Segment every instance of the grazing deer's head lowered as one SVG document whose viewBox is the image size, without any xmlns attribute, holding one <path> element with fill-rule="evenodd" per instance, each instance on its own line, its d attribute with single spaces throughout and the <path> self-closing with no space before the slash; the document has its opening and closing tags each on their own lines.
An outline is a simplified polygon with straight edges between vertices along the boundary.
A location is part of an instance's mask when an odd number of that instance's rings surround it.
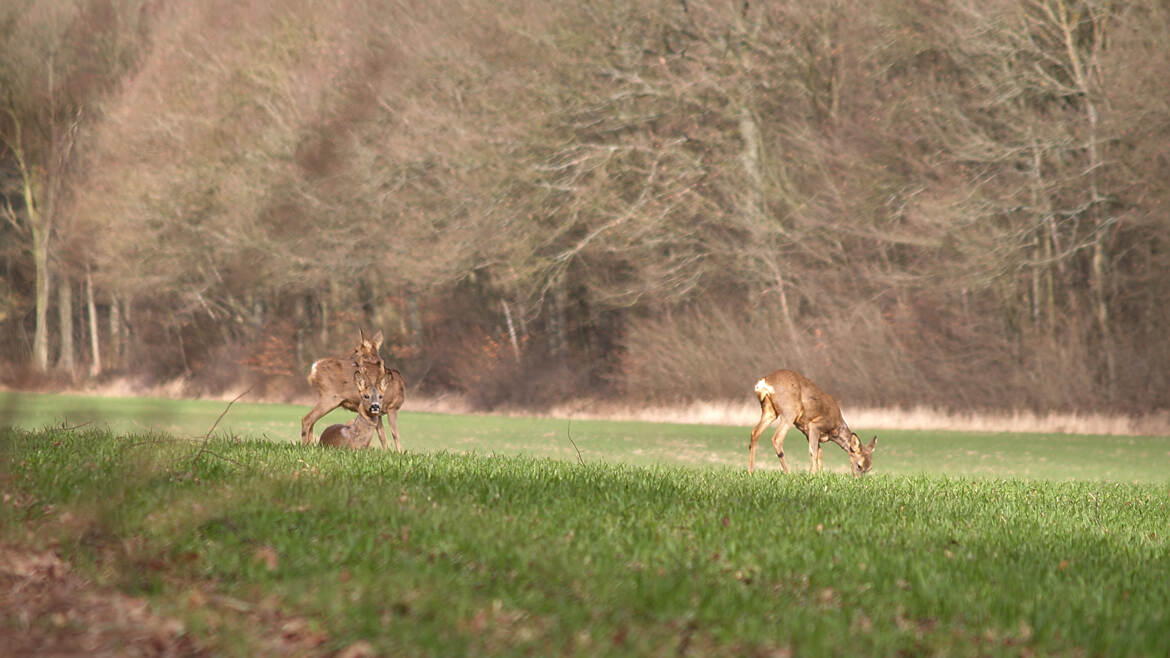
<svg viewBox="0 0 1170 658">
<path fill-rule="evenodd" d="M 859 436 L 855 433 L 851 433 L 849 452 L 852 473 L 855 477 L 859 477 L 869 472 L 872 466 L 872 455 L 876 447 L 877 436 L 873 436 L 870 442 L 864 445 L 862 444 Z"/>
<path fill-rule="evenodd" d="M 363 332 L 359 332 L 360 341 L 347 358 L 324 358 L 313 363 L 308 378 L 309 383 L 316 389 L 318 399 L 314 406 L 302 420 L 301 443 L 308 444 L 313 443 L 313 425 L 323 416 L 339 406 L 351 411 L 359 412 L 363 399 L 355 376 L 360 374 L 367 383 L 375 386 L 384 380 L 380 402 L 370 415 L 374 422 L 381 446 L 386 449 L 387 443 L 381 417 L 387 417 L 396 450 L 401 452 L 397 422 L 397 413 L 404 401 L 404 379 L 399 371 L 385 367 L 378 352 L 384 337 L 379 330 L 373 337 L 367 338 Z"/>
<path fill-rule="evenodd" d="M 796 426 L 807 438 L 811 464 L 810 473 L 822 470 L 821 442 L 832 441 L 842 447 L 849 456 L 852 474 L 859 478 L 872 468 L 872 455 L 876 446 L 877 436 L 864 446 L 857 434 L 852 432 L 844 421 L 837 401 L 799 373 L 791 370 L 778 370 L 757 381 L 754 391 L 761 405 L 761 418 L 752 431 L 749 446 L 749 473 L 754 470 L 756 448 L 760 434 L 776 419 L 780 419 L 780 423 L 772 438 L 772 443 L 784 472 L 789 472 L 783 448 L 785 435 L 791 426 Z"/>
</svg>

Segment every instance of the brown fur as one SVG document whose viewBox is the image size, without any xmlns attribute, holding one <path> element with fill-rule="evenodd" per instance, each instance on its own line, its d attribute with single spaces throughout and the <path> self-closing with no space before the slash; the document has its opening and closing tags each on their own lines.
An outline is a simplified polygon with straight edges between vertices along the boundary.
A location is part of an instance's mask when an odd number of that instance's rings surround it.
<svg viewBox="0 0 1170 658">
<path fill-rule="evenodd" d="M 320 439 L 321 445 L 354 449 L 365 449 L 371 442 L 375 428 L 379 426 L 378 420 L 383 398 L 390 380 L 381 374 L 374 382 L 367 381 L 360 369 L 354 373 L 354 379 L 361 401 L 358 408 L 358 414 L 350 423 L 330 425 L 322 433 Z"/>
<path fill-rule="evenodd" d="M 383 341 L 383 335 L 381 330 L 370 339 L 360 332 L 361 341 L 348 358 L 326 358 L 316 361 L 311 368 L 308 381 L 316 390 L 318 398 L 314 406 L 302 420 L 302 444 L 311 444 L 313 440 L 313 425 L 323 416 L 339 406 L 348 410 L 360 412 L 361 397 L 355 383 L 355 376 L 359 371 L 367 381 L 376 382 L 385 378 L 387 383 L 379 414 L 373 415 L 375 426 L 382 448 L 387 448 L 385 432 L 381 419 L 382 415 L 387 416 L 396 451 L 401 452 L 397 420 L 397 414 L 404 401 L 405 382 L 399 370 L 385 368 L 378 351 Z"/>
<path fill-rule="evenodd" d="M 755 391 L 761 405 L 761 418 L 752 431 L 749 446 L 749 473 L 753 471 L 758 440 L 761 433 L 776 419 L 780 419 L 780 423 L 772 438 L 772 443 L 785 474 L 790 472 L 784 455 L 783 444 L 788 429 L 794 425 L 807 437 L 810 458 L 810 472 L 815 473 L 822 469 L 821 442 L 832 441 L 842 447 L 849 455 L 853 476 L 859 477 L 869 471 L 872 465 L 872 454 L 876 446 L 876 436 L 866 445 L 862 445 L 858 436 L 850 430 L 843 418 L 837 401 L 801 374 L 791 370 L 778 370 L 757 381 Z"/>
</svg>

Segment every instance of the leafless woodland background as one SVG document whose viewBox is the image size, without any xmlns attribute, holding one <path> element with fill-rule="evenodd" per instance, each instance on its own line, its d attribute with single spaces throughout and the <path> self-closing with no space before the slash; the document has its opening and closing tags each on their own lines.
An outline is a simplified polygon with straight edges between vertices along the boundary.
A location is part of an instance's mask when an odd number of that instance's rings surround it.
<svg viewBox="0 0 1170 658">
<path fill-rule="evenodd" d="M 350 349 L 359 327 L 386 331 L 385 356 L 420 393 L 458 392 L 480 407 L 560 405 L 584 397 L 653 403 L 745 398 L 756 378 L 776 367 L 796 367 L 852 405 L 1134 413 L 1168 408 L 1170 262 L 1170 5 L 1153 0 L 832 0 L 821 2 L 434 0 L 5 0 L 0 15 L 0 383 L 41 387 L 125 377 L 146 385 L 182 377 L 193 395 L 258 382 L 257 392 L 274 398 L 301 393 L 310 361 Z"/>
</svg>

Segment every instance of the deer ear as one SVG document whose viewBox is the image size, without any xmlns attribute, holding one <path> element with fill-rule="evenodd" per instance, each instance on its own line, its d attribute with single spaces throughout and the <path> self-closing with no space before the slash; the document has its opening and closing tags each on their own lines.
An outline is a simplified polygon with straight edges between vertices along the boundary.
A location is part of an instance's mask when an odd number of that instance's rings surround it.
<svg viewBox="0 0 1170 658">
<path fill-rule="evenodd" d="M 860 438 L 855 432 L 851 434 L 849 443 L 850 447 L 850 451 L 855 453 L 859 451 L 861 447 Z"/>
<path fill-rule="evenodd" d="M 380 329 L 373 337 L 371 340 L 372 346 L 376 353 L 384 341 L 383 333 Z"/>
<path fill-rule="evenodd" d="M 364 388 L 367 383 L 362 371 L 359 369 L 355 370 L 353 379 L 355 384 L 360 388 Z"/>
<path fill-rule="evenodd" d="M 876 434 L 875 436 L 873 436 L 867 447 L 868 450 L 871 451 L 876 447 L 877 438 Z"/>
</svg>

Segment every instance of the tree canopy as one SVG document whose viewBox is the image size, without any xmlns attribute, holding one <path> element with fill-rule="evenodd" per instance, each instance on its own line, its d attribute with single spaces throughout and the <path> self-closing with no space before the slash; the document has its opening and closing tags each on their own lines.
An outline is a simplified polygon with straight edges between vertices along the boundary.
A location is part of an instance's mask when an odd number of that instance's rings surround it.
<svg viewBox="0 0 1170 658">
<path fill-rule="evenodd" d="M 1168 287 L 1170 96 L 1167 8 L 1159 2 L 1111 3 L 1094 0 L 739 2 L 719 0 L 599 0 L 595 2 L 348 0 L 233 1 L 19 0 L 0 10 L 0 358 L 12 372 L 76 366 L 162 378 L 183 376 L 205 390 L 252 378 L 281 390 L 297 390 L 312 359 L 346 350 L 360 327 L 387 332 L 386 357 L 423 390 L 460 390 L 480 404 L 540 404 L 588 394 L 660 401 L 746 397 L 755 379 L 776 367 L 796 368 L 852 404 L 1141 411 L 1170 406 Z"/>
</svg>

